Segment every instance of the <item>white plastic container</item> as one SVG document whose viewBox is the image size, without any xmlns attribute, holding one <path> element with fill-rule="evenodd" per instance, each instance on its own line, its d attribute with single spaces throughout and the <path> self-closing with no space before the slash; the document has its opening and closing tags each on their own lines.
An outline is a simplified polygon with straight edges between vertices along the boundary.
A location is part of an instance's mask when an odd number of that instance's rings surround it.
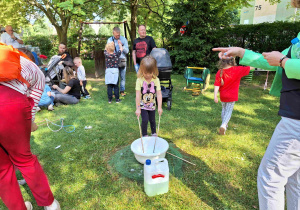
<svg viewBox="0 0 300 210">
<path fill-rule="evenodd" d="M 143 137 L 143 140 L 144 154 L 142 148 L 141 140 L 140 138 L 135 140 L 131 145 L 131 149 L 135 156 L 136 160 L 142 164 L 144 164 L 147 159 L 153 160 L 155 159 L 164 158 L 169 147 L 169 145 L 167 141 L 159 137 L 156 138 L 156 144 L 154 154 L 153 152 L 155 141 L 155 137 Z"/>
<path fill-rule="evenodd" d="M 161 159 L 156 159 L 151 161 L 150 159 L 147 159 L 145 164 L 144 165 L 144 187 L 145 193 L 149 196 L 153 196 L 161 194 L 167 193 L 169 188 L 169 172 L 168 161 L 164 158 L 159 158 Z"/>
</svg>

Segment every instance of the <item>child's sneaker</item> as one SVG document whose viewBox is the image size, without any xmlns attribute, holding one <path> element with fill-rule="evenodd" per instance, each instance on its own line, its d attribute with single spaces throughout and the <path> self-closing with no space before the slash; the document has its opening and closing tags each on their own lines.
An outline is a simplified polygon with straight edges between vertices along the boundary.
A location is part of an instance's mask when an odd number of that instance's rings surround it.
<svg viewBox="0 0 300 210">
<path fill-rule="evenodd" d="M 113 101 L 110 99 L 109 98 L 108 103 L 111 103 Z"/>
<path fill-rule="evenodd" d="M 54 199 L 53 203 L 49 206 L 45 206 L 44 209 L 45 210 L 61 210 L 59 202 L 55 199 Z"/>
<path fill-rule="evenodd" d="M 49 112 L 50 111 L 53 111 L 54 109 L 52 104 L 51 103 L 48 107 Z"/>
<path fill-rule="evenodd" d="M 116 99 L 116 103 L 120 103 L 122 101 L 120 99 Z"/>
<path fill-rule="evenodd" d="M 90 95 L 86 95 L 85 98 L 86 99 L 91 99 L 91 96 Z"/>
<path fill-rule="evenodd" d="M 220 135 L 225 135 L 226 128 L 222 127 L 220 127 L 219 132 Z"/>
<path fill-rule="evenodd" d="M 33 208 L 32 204 L 30 203 L 32 202 L 27 201 L 26 200 L 25 205 L 27 209 L 28 210 L 32 210 Z"/>
<path fill-rule="evenodd" d="M 41 107 L 40 109 L 39 105 L 36 109 L 36 113 L 37 112 L 41 111 Z"/>
<path fill-rule="evenodd" d="M 153 137 L 157 137 L 157 134 L 155 133 L 152 134 Z"/>
</svg>

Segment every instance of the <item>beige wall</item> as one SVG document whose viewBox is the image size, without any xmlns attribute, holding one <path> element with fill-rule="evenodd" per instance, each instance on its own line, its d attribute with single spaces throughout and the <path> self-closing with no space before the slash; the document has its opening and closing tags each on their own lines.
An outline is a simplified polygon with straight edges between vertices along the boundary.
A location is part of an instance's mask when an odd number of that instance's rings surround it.
<svg viewBox="0 0 300 210">
<path fill-rule="evenodd" d="M 245 7 L 241 9 L 240 24 L 253 24 L 265 22 L 284 21 L 292 21 L 292 18 L 289 18 L 295 14 L 295 9 L 290 7 L 288 8 L 287 9 L 287 5 L 289 5 L 291 0 L 281 0 L 281 2 L 277 4 L 271 5 L 268 1 L 262 0 L 254 0 L 248 3 L 251 5 L 249 7 Z"/>
<path fill-rule="evenodd" d="M 276 16 L 277 4 L 272 5 L 264 0 L 256 0 L 254 12 L 254 18 L 253 22 L 254 24 L 258 23 L 267 22 L 274 22 L 276 18 Z"/>
</svg>

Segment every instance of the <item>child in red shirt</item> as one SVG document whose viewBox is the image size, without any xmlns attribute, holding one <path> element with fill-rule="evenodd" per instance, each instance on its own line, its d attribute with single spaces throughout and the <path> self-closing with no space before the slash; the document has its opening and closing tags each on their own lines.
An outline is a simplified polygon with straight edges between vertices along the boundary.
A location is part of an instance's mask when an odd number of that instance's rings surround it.
<svg viewBox="0 0 300 210">
<path fill-rule="evenodd" d="M 222 105 L 222 114 L 221 112 L 222 123 L 219 130 L 219 135 L 224 135 L 227 128 L 229 120 L 230 120 L 234 105 L 236 100 L 238 102 L 238 94 L 240 82 L 241 78 L 249 74 L 250 70 L 250 67 L 236 66 L 235 60 L 233 57 L 228 59 L 221 59 L 218 64 L 219 71 L 217 72 L 214 85 L 215 86 L 214 91 L 214 99 L 215 103 L 218 103 L 217 93 L 220 91 L 220 98 Z"/>
</svg>

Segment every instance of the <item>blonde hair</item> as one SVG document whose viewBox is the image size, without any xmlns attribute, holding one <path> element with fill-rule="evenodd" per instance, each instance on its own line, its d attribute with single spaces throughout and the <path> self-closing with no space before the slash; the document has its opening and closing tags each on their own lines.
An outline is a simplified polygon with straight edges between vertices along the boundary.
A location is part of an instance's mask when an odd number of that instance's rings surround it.
<svg viewBox="0 0 300 210">
<path fill-rule="evenodd" d="M 224 72 L 223 72 L 224 67 L 231 66 L 236 66 L 235 58 L 233 57 L 232 57 L 228 59 L 220 59 L 218 63 L 217 62 L 217 67 L 222 70 L 220 70 L 221 86 L 225 85 L 224 84 L 223 75 Z"/>
<path fill-rule="evenodd" d="M 105 49 L 107 52 L 114 52 L 115 48 L 114 42 L 110 42 L 106 44 Z"/>
<path fill-rule="evenodd" d="M 79 61 L 82 62 L 81 58 L 80 57 L 76 57 L 72 60 L 75 62 L 75 61 Z"/>
<path fill-rule="evenodd" d="M 140 67 L 138 73 L 137 72 L 137 77 L 139 78 L 143 77 L 143 74 L 148 73 L 153 73 L 153 76 L 151 76 L 155 79 L 158 75 L 159 74 L 157 66 L 157 61 L 151 56 L 147 56 L 143 58 L 140 64 Z"/>
<path fill-rule="evenodd" d="M 71 69 L 71 68 L 67 66 L 67 68 L 66 66 L 63 70 L 63 75 L 66 81 L 67 84 L 72 78 L 76 78 L 74 75 L 73 69 Z"/>
</svg>

